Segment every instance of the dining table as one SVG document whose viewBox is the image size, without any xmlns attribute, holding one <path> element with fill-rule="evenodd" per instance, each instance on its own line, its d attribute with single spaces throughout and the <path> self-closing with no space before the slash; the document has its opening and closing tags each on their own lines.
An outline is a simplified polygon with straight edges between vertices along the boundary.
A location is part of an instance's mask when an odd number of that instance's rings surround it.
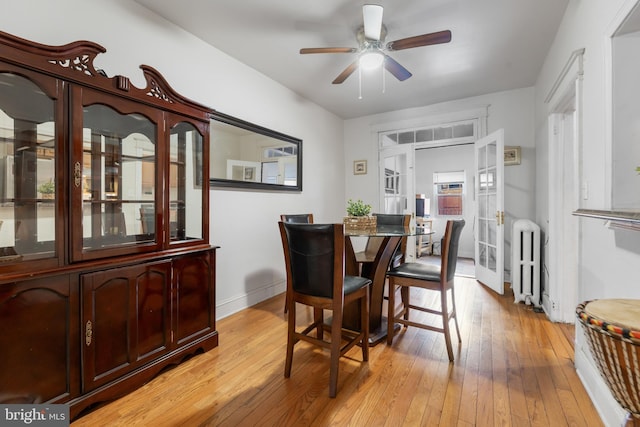
<svg viewBox="0 0 640 427">
<path fill-rule="evenodd" d="M 383 313 L 384 292 L 387 272 L 397 250 L 403 239 L 410 236 L 429 235 L 434 233 L 431 229 L 425 229 L 421 227 L 379 224 L 374 228 L 353 228 L 345 227 L 345 274 L 350 275 L 368 277 L 372 282 L 370 289 L 369 325 L 369 345 L 375 345 L 385 339 L 387 334 L 387 320 Z M 379 238 L 380 244 L 376 253 L 370 255 L 370 259 L 366 260 L 366 264 L 357 260 L 352 239 L 365 237 L 370 238 Z M 349 304 L 344 307 L 343 324 L 346 329 L 360 330 L 360 306 L 356 304 Z"/>
</svg>

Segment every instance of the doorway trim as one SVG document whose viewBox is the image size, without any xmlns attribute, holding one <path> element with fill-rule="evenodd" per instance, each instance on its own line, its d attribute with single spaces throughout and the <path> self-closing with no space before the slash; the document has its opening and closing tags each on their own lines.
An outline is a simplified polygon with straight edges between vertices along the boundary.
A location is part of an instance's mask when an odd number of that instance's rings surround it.
<svg viewBox="0 0 640 427">
<path fill-rule="evenodd" d="M 548 249 L 544 258 L 548 276 L 547 285 L 542 293 L 543 307 L 551 321 L 571 323 L 575 322 L 575 310 L 579 279 L 578 262 L 564 262 L 563 255 L 570 251 L 575 253 L 575 260 L 580 260 L 580 223 L 576 217 L 564 218 L 567 214 L 566 203 L 570 203 L 571 211 L 579 209 L 581 196 L 582 158 L 582 90 L 584 49 L 579 49 L 573 52 L 545 100 L 548 105 L 549 159 L 549 206 Z M 567 162 L 572 162 L 572 190 L 567 192 L 563 187 L 564 180 L 563 171 Z M 565 113 L 575 109 L 573 116 L 573 131 L 570 137 L 563 131 Z M 571 233 L 563 233 L 563 224 L 569 221 L 574 221 Z M 587 188 L 582 188 L 583 192 L 582 197 L 586 196 Z M 570 155 L 566 157 L 567 149 L 571 150 Z M 571 143 L 571 147 L 564 146 Z"/>
</svg>

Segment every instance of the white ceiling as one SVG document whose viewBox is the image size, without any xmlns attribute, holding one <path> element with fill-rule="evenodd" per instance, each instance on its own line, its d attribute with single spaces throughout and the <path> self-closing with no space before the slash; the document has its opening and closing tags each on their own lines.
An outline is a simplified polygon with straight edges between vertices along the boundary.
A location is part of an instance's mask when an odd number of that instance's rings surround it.
<svg viewBox="0 0 640 427">
<path fill-rule="evenodd" d="M 366 0 L 135 0 L 226 53 L 339 116 L 346 119 L 534 85 L 547 51 L 555 36 L 568 0 L 387 0 L 370 1 L 384 7 L 383 23 L 387 28 L 387 41 L 449 29 L 452 33 L 452 41 L 447 44 L 420 47 L 387 53 L 414 75 L 401 83 L 385 70 L 383 94 L 383 74 L 380 70 L 362 73 L 362 99 L 358 99 L 359 81 L 357 70 L 343 84 L 333 85 L 332 81 L 356 58 L 355 54 L 322 54 L 300 55 L 299 50 L 306 47 L 357 47 L 356 31 L 362 24 L 362 6 Z"/>
</svg>

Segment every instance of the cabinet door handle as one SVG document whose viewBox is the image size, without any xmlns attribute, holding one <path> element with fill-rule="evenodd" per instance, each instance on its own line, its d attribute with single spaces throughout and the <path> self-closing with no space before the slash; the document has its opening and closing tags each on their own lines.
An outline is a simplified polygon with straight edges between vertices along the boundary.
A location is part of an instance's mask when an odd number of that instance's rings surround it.
<svg viewBox="0 0 640 427">
<path fill-rule="evenodd" d="M 92 341 L 92 323 L 91 321 L 87 321 L 85 328 L 85 342 L 87 346 L 90 346 Z"/>
<path fill-rule="evenodd" d="M 75 163 L 74 168 L 74 183 L 76 188 L 80 187 L 82 183 L 82 166 L 80 162 L 79 161 Z"/>
</svg>

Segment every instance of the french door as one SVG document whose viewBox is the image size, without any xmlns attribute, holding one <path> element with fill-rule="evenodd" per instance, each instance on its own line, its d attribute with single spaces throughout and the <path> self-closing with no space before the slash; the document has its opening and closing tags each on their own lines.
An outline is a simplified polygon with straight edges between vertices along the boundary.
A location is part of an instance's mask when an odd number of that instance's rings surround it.
<svg viewBox="0 0 640 427">
<path fill-rule="evenodd" d="M 380 209 L 383 213 L 390 214 L 412 214 L 411 223 L 411 227 L 415 227 L 415 217 L 414 213 L 415 205 L 415 187 L 414 164 L 415 155 L 414 144 L 403 144 L 383 149 L 380 151 L 379 174 L 381 180 L 380 185 Z M 409 238 L 407 241 L 407 246 L 405 254 L 405 262 L 411 262 L 415 261 L 415 239 Z"/>
<path fill-rule="evenodd" d="M 504 185 L 503 181 L 504 163 L 504 130 L 500 129 L 475 142 L 475 163 L 476 167 L 475 180 L 476 207 L 475 242 L 475 271 L 476 279 L 499 294 L 504 294 Z"/>
</svg>

